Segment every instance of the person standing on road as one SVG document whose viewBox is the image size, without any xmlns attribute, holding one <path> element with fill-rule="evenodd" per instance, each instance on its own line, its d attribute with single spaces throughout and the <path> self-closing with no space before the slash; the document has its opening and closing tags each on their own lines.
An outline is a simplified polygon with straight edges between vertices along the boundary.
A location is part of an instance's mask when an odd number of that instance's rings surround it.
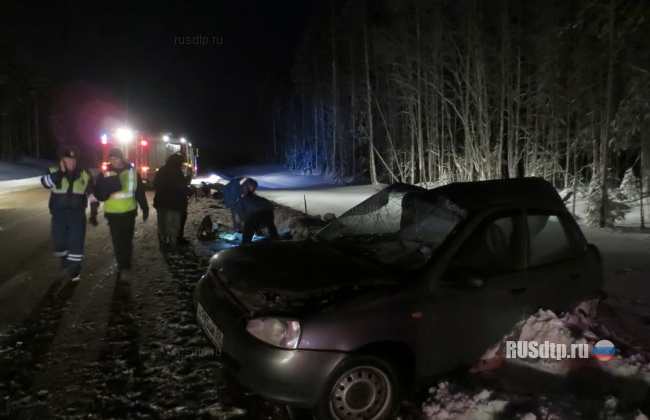
<svg viewBox="0 0 650 420">
<path fill-rule="evenodd" d="M 192 182 L 192 172 L 187 165 L 187 162 L 183 162 L 183 172 L 187 174 L 185 174 L 185 181 L 187 186 L 188 192 L 188 196 L 186 200 L 186 204 L 184 209 L 181 213 L 181 223 L 180 230 L 178 238 L 178 245 L 184 245 L 189 244 L 190 241 L 184 237 L 185 226 L 187 221 L 188 214 L 189 196 L 191 195 L 191 191 L 190 187 Z"/>
<path fill-rule="evenodd" d="M 256 191 L 258 184 L 253 178 L 247 177 L 240 177 L 232 179 L 224 188 L 223 195 L 224 206 L 231 211 L 233 229 L 238 232 L 242 230 L 242 222 L 235 207 L 238 200 L 246 194 L 252 194 Z"/>
<path fill-rule="evenodd" d="M 100 201 L 104 201 L 104 213 L 109 225 L 118 271 L 119 280 L 127 281 L 131 279 L 134 231 L 138 205 L 140 206 L 143 216 L 143 221 L 147 221 L 149 214 L 149 207 L 141 177 L 134 167 L 124 159 L 124 155 L 120 149 L 114 148 L 109 151 L 110 163 L 105 173 L 98 178 L 96 195 Z"/>
<path fill-rule="evenodd" d="M 188 199 L 190 191 L 183 173 L 182 167 L 184 160 L 183 155 L 179 152 L 171 155 L 156 174 L 153 184 L 156 191 L 152 206 L 156 209 L 158 216 L 158 235 L 161 251 L 169 247 L 173 250 L 176 250 L 181 236 L 181 228 L 183 212 L 187 215 Z"/>
<path fill-rule="evenodd" d="M 279 240 L 279 235 L 277 229 L 274 223 L 274 211 L 272 202 L 251 192 L 247 188 L 244 193 L 235 204 L 235 208 L 238 215 L 243 223 L 243 232 L 241 244 L 244 245 L 252 242 L 253 235 L 259 230 L 264 227 L 268 228 L 270 238 L 274 240 Z"/>
<path fill-rule="evenodd" d="M 86 170 L 77 167 L 77 161 L 78 153 L 70 147 L 63 147 L 59 153 L 59 166 L 49 168 L 49 172 L 41 178 L 41 182 L 44 187 L 51 190 L 49 205 L 50 212 L 52 216 L 51 232 L 54 249 L 54 256 L 61 260 L 61 267 L 73 281 L 79 281 L 82 267 L 86 228 L 86 210 L 89 201 L 91 210 L 89 221 L 93 226 L 97 226 L 97 211 L 99 203 L 94 195 L 94 184 L 90 173 Z"/>
</svg>

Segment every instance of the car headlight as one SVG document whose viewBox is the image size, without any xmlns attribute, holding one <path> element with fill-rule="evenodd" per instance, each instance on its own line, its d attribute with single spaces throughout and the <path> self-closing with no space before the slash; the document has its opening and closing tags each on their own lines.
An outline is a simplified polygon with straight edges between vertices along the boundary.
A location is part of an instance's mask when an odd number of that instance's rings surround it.
<svg viewBox="0 0 650 420">
<path fill-rule="evenodd" d="M 250 334 L 267 343 L 279 347 L 289 349 L 296 349 L 299 342 L 301 331 L 300 323 L 295 320 L 290 320 L 278 318 L 268 318 L 256 318 L 249 321 L 247 325 L 247 330 Z"/>
</svg>

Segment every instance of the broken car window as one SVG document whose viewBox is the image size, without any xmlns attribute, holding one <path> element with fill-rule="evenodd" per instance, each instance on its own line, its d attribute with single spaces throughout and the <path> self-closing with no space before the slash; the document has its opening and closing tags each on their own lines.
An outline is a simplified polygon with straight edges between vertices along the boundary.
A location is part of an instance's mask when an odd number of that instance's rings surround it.
<svg viewBox="0 0 650 420">
<path fill-rule="evenodd" d="M 443 242 L 458 223 L 464 219 L 466 213 L 443 197 L 435 196 L 420 189 L 396 188 L 388 187 L 347 212 L 325 228 L 318 234 L 317 239 L 345 251 L 377 263 L 411 269 L 421 267 Z"/>
</svg>

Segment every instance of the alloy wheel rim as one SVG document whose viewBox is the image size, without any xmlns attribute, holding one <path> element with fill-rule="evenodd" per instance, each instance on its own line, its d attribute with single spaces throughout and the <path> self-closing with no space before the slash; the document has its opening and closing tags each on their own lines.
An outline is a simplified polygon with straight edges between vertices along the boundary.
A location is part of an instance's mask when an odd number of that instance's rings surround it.
<svg viewBox="0 0 650 420">
<path fill-rule="evenodd" d="M 334 417 L 338 419 L 376 419 L 385 414 L 389 404 L 392 394 L 391 384 L 386 374 L 379 369 L 371 366 L 362 366 L 349 370 L 338 378 L 330 397 L 330 409 Z"/>
</svg>

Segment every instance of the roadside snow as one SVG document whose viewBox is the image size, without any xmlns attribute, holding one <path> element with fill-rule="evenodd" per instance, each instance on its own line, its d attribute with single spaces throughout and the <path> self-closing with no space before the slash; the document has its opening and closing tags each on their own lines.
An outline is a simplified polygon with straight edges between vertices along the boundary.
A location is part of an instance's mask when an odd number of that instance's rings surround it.
<svg viewBox="0 0 650 420">
<path fill-rule="evenodd" d="M 614 201 L 629 208 L 629 212 L 626 213 L 623 221 L 616 224 L 617 227 L 634 228 L 639 228 L 641 220 L 640 211 L 641 209 L 639 200 L 627 200 L 623 201 Z M 586 194 L 579 189 L 575 200 L 576 216 L 578 216 L 578 222 L 582 225 L 586 215 L 585 211 L 587 207 L 587 199 Z M 650 226 L 650 197 L 645 197 L 644 199 L 645 221 L 646 225 Z M 573 208 L 573 196 L 565 203 L 568 210 L 571 212 Z M 559 192 L 562 197 L 563 197 L 573 190 L 564 190 Z"/>
<path fill-rule="evenodd" d="M 472 370 L 472 382 L 480 383 L 480 379 L 490 378 L 498 386 L 481 389 L 469 389 L 460 386 L 461 381 L 451 382 L 446 380 L 429 389 L 429 397 L 422 407 L 425 419 L 493 419 L 502 417 L 527 419 L 548 418 L 557 419 L 579 417 L 590 418 L 590 413 L 600 413 L 596 418 L 619 419 L 635 418 L 640 420 L 648 418 L 638 408 L 650 394 L 650 359 L 647 352 L 624 340 L 601 325 L 579 313 L 569 313 L 559 317 L 551 311 L 541 311 L 521 321 L 497 343 L 487 350 L 479 362 Z M 571 344 L 589 344 L 589 355 L 588 359 L 506 359 L 506 341 L 535 341 L 540 344 L 546 342 L 566 345 L 570 349 Z M 618 354 L 610 362 L 599 362 L 593 355 L 593 347 L 601 338 L 614 342 Z M 583 394 L 582 400 L 576 399 L 574 392 Z M 536 378 L 545 378 L 542 385 Z M 617 391 L 617 396 L 606 395 Z"/>
<path fill-rule="evenodd" d="M 40 186 L 40 177 L 46 172 L 46 168 L 52 163 L 44 160 L 31 159 L 23 160 L 18 162 L 6 162 L 0 161 L 0 194 L 5 193 L 23 190 Z"/>
<path fill-rule="evenodd" d="M 485 389 L 477 393 L 472 393 L 458 388 L 446 381 L 444 381 L 429 389 L 430 398 L 423 405 L 423 413 L 426 419 L 438 419 L 442 420 L 463 418 L 480 419 L 489 419 L 503 412 L 504 409 L 508 402 L 499 398 L 491 399 L 493 396 L 493 392 Z"/>
<path fill-rule="evenodd" d="M 22 190 L 41 186 L 40 180 L 42 173 L 40 176 L 28 178 L 12 180 L 0 181 L 0 194 L 13 192 Z"/>
<path fill-rule="evenodd" d="M 526 395 L 510 395 L 486 389 L 478 390 L 469 390 L 444 381 L 429 389 L 430 396 L 423 405 L 423 419 L 428 420 L 495 420 L 504 418 L 526 420 L 560 420 L 580 418 L 591 419 L 624 420 L 648 420 L 647 416 L 640 410 L 627 408 L 615 397 L 607 397 L 601 402 L 590 401 L 583 403 L 569 396 L 554 398 Z"/>
<path fill-rule="evenodd" d="M 320 186 L 335 185 L 335 182 L 329 177 L 318 175 L 311 175 L 307 176 L 294 173 L 282 166 L 276 165 L 258 165 L 254 166 L 241 166 L 234 168 L 227 168 L 223 171 L 228 175 L 227 178 L 232 178 L 242 176 L 246 176 L 251 177 L 257 180 L 261 189 L 287 189 L 291 188 L 310 189 Z"/>
</svg>

